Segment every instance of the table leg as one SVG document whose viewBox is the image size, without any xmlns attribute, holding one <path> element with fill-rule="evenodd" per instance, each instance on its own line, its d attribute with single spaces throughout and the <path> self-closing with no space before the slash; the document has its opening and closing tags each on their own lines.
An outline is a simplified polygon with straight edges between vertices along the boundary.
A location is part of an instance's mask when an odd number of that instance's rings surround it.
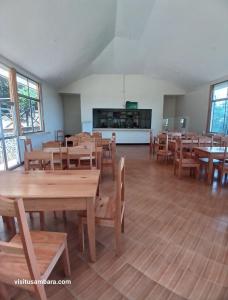
<svg viewBox="0 0 228 300">
<path fill-rule="evenodd" d="M 95 262 L 96 260 L 96 254 L 95 229 L 95 199 L 91 199 L 93 198 L 87 200 L 87 224 L 88 234 L 89 244 L 90 258 L 92 262 Z"/>
<path fill-rule="evenodd" d="M 208 184 L 212 184 L 212 181 L 213 177 L 212 179 L 213 175 L 213 160 L 211 155 L 209 155 L 209 160 L 208 164 L 209 162 L 208 169 Z"/>
</svg>

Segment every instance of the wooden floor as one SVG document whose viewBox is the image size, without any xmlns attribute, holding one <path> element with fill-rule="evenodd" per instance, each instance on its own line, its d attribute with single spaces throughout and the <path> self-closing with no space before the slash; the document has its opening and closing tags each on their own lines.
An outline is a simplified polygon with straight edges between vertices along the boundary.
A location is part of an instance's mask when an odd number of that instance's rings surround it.
<svg viewBox="0 0 228 300">
<path fill-rule="evenodd" d="M 54 300 L 89 299 L 100 299 L 104 300 L 117 299 L 133 299 L 172 300 L 197 299 L 228 300 L 228 185 L 220 189 L 215 182 L 213 186 L 208 186 L 203 180 L 199 181 L 186 175 L 180 180 L 173 176 L 173 165 L 149 160 L 148 147 L 144 146 L 120 146 L 118 150 L 118 155 L 122 154 L 126 155 L 126 196 L 127 202 L 125 224 L 125 233 L 122 240 L 123 246 L 122 254 L 119 258 L 115 257 L 113 242 L 113 235 L 111 229 L 98 228 L 97 233 L 97 263 L 88 263 L 87 254 L 82 256 L 77 250 L 77 214 L 67 214 L 68 223 L 64 224 L 61 215 L 55 220 L 52 213 L 48 214 L 47 229 L 54 231 L 67 231 L 72 271 L 72 284 L 64 286 L 48 286 L 46 290 L 50 299 Z M 102 181 L 102 193 L 109 193 L 114 187 L 109 171 Z M 59 265 L 50 278 L 54 279 L 64 278 Z M 20 292 L 15 299 L 32 299 L 34 298 L 25 292 Z M 35 216 L 33 226 L 38 229 L 38 218 Z M 8 234 L 5 235 L 1 226 L 1 238 L 7 238 Z"/>
</svg>

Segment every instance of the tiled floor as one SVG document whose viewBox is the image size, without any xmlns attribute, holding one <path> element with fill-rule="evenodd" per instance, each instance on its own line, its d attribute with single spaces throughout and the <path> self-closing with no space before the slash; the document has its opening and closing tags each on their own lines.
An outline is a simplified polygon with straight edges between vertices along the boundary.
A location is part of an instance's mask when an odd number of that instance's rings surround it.
<svg viewBox="0 0 228 300">
<path fill-rule="evenodd" d="M 47 286 L 48 298 L 53 300 L 90 299 L 122 299 L 181 300 L 185 299 L 198 300 L 228 300 L 228 184 L 221 189 L 215 181 L 214 186 L 208 186 L 203 180 L 199 181 L 186 175 L 181 181 L 173 175 L 173 167 L 164 163 L 149 159 L 148 146 L 120 146 L 118 150 L 118 155 L 126 155 L 126 196 L 127 202 L 125 224 L 125 233 L 122 240 L 123 248 L 121 257 L 115 257 L 112 229 L 97 228 L 97 263 L 88 263 L 87 254 L 81 255 L 77 249 L 77 214 L 67 214 L 68 223 L 64 224 L 60 215 L 56 221 L 52 213 L 48 214 L 47 229 L 54 231 L 67 231 L 72 271 L 72 284 L 64 286 Z M 102 194 L 113 192 L 114 184 L 108 171 L 102 180 Z M 51 277 L 56 279 L 63 278 L 60 264 Z M 24 292 L 19 292 L 15 299 L 34 299 Z M 33 227 L 38 228 L 38 218 L 35 216 Z M 4 239 L 6 236 L 1 226 L 1 235 Z"/>
</svg>

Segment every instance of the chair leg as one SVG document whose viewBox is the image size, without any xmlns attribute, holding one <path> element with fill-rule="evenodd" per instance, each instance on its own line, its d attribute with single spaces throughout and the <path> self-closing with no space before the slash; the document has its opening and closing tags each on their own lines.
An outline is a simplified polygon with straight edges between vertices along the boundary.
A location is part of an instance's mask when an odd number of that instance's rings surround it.
<svg viewBox="0 0 228 300">
<path fill-rule="evenodd" d="M 33 213 L 31 212 L 29 212 L 30 219 L 33 219 Z"/>
<path fill-rule="evenodd" d="M 222 185 L 223 175 L 221 171 L 220 173 L 220 177 L 219 180 L 220 178 L 219 182 L 222 187 Z"/>
<path fill-rule="evenodd" d="M 67 243 L 67 239 L 65 242 L 65 248 L 62 255 L 62 259 L 64 271 L 66 277 L 70 277 L 71 275 L 70 263 L 69 259 L 69 255 Z"/>
<path fill-rule="evenodd" d="M 121 224 L 119 221 L 115 226 L 115 235 L 116 251 L 116 255 L 119 256 L 121 252 L 121 244 L 120 246 L 121 238 Z"/>
<path fill-rule="evenodd" d="M 124 228 L 125 226 L 124 221 L 124 217 L 123 215 L 121 226 L 121 232 L 124 233 Z"/>
<path fill-rule="evenodd" d="M 85 237 L 84 234 L 84 226 L 82 218 L 80 216 L 79 221 L 78 227 L 79 237 L 79 250 L 80 252 L 84 252 L 85 247 L 84 242 Z"/>
<path fill-rule="evenodd" d="M 45 228 L 45 216 L 44 212 L 39 212 L 40 216 L 40 226 L 41 230 L 44 230 Z"/>
<path fill-rule="evenodd" d="M 47 296 L 45 290 L 44 285 L 35 285 L 35 294 L 37 297 L 37 299 L 42 300 L 47 300 Z"/>
</svg>

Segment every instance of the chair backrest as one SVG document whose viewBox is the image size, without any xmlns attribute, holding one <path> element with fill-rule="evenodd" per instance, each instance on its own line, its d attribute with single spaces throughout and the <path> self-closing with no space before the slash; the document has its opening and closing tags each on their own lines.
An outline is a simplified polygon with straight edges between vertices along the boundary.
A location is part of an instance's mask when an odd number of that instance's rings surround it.
<svg viewBox="0 0 228 300">
<path fill-rule="evenodd" d="M 62 148 L 61 146 L 59 147 L 45 147 L 43 150 L 43 151 L 48 153 L 52 153 L 53 157 L 53 163 L 55 166 L 55 163 L 59 163 L 60 165 L 60 169 L 64 168 L 63 167 L 63 162 L 62 164 L 63 158 L 62 152 Z"/>
<path fill-rule="evenodd" d="M 88 142 L 95 143 L 95 139 L 96 140 L 94 137 L 88 136 L 80 136 L 79 139 L 79 145 L 84 142 Z"/>
<path fill-rule="evenodd" d="M 200 136 L 202 137 L 199 137 L 198 142 L 199 147 L 204 147 L 202 146 L 209 147 L 213 146 L 213 137 L 204 136 Z"/>
<path fill-rule="evenodd" d="M 25 152 L 29 152 L 33 151 L 32 142 L 32 140 L 28 138 L 27 137 L 24 141 L 24 148 Z"/>
<path fill-rule="evenodd" d="M 187 132 L 184 134 L 186 140 L 187 139 L 192 139 L 192 140 L 196 138 L 197 137 L 197 133 L 193 132 Z"/>
<path fill-rule="evenodd" d="M 216 146 L 221 147 L 223 143 L 223 136 L 218 134 L 214 134 L 213 137 L 213 142 L 214 146 Z"/>
<path fill-rule="evenodd" d="M 116 199 L 115 208 L 115 221 L 118 222 L 121 220 L 121 216 L 123 211 L 124 211 L 125 205 L 125 158 L 123 157 L 121 157 L 119 163 L 118 162 L 117 181 Z"/>
<path fill-rule="evenodd" d="M 91 134 L 88 132 L 82 132 L 77 134 L 74 136 L 83 137 L 91 137 Z"/>
<path fill-rule="evenodd" d="M 93 138 L 97 138 L 102 139 L 102 133 L 100 132 L 93 132 L 92 135 Z"/>
<path fill-rule="evenodd" d="M 182 164 L 183 156 L 184 144 L 184 140 L 180 139 L 177 139 L 176 142 L 175 157 L 175 159 L 179 159 L 180 166 Z"/>
<path fill-rule="evenodd" d="M 228 157 L 228 143 L 226 144 L 225 145 L 224 154 L 223 158 L 221 162 L 222 170 L 226 167 L 224 166 L 227 165 Z"/>
<path fill-rule="evenodd" d="M 97 145 L 95 139 L 82 139 L 81 141 L 81 138 L 78 144 L 78 146 L 85 149 L 89 149 L 93 152 L 96 152 L 96 149 Z"/>
<path fill-rule="evenodd" d="M 45 170 L 50 163 L 50 169 L 53 170 L 54 170 L 53 156 L 53 153 L 46 152 L 42 151 L 33 151 L 31 152 L 25 152 L 24 158 L 24 162 L 25 170 L 27 171 L 37 169 L 41 170 Z M 33 164 L 30 163 L 32 162 L 38 162 L 38 164 L 37 165 Z"/>
<path fill-rule="evenodd" d="M 159 134 L 158 137 L 158 145 L 160 149 L 161 147 L 167 151 L 168 151 L 168 134 L 166 133 L 161 133 L 163 134 Z"/>
<path fill-rule="evenodd" d="M 15 255 L 15 261 L 17 261 L 19 256 L 25 258 L 27 264 L 28 270 L 29 275 L 31 280 L 35 280 L 40 279 L 41 276 L 33 246 L 30 233 L 27 222 L 27 220 L 24 208 L 23 200 L 19 199 L 13 200 L 0 196 L 0 215 L 8 217 L 16 217 L 17 219 L 20 236 L 22 244 L 20 245 L 16 244 L 12 242 L 6 242 L 0 241 L 0 251 L 3 253 L 10 254 L 11 258 Z M 18 278 L 11 278 L 5 277 L 7 278 L 0 278 L 1 283 L 2 282 L 13 284 L 11 283 Z M 14 267 L 12 264 L 12 268 Z"/>
<path fill-rule="evenodd" d="M 42 143 L 42 147 L 43 149 L 46 148 L 52 148 L 50 147 L 55 148 L 61 147 L 61 142 L 59 141 L 47 141 L 49 142 Z"/>
<path fill-rule="evenodd" d="M 70 143 L 71 146 L 77 146 L 79 142 L 79 137 L 77 136 L 73 136 L 65 138 L 65 146 L 68 147 Z"/>
<path fill-rule="evenodd" d="M 57 130 L 56 133 L 56 141 L 63 142 L 64 140 L 64 131 L 62 130 Z"/>
<path fill-rule="evenodd" d="M 69 147 L 67 149 L 67 161 L 68 169 L 70 166 L 70 160 L 74 159 L 78 159 L 80 163 L 81 158 L 82 159 L 88 159 L 89 161 L 89 165 L 87 166 L 91 169 L 93 165 L 92 162 L 93 159 L 92 154 L 93 150 L 91 145 L 91 147 L 88 146 L 86 147 L 82 145 L 81 146 Z"/>
</svg>

